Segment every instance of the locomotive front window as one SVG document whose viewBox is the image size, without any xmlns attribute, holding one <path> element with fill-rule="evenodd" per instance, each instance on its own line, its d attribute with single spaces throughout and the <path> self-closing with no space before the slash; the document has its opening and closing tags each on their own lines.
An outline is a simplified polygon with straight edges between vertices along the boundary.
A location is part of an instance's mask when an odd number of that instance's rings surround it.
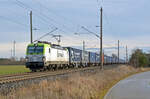
<svg viewBox="0 0 150 99">
<path fill-rule="evenodd" d="M 35 54 L 43 53 L 43 47 L 35 46 L 31 46 L 33 47 L 28 47 L 28 54 L 32 54 L 37 53 Z"/>
</svg>

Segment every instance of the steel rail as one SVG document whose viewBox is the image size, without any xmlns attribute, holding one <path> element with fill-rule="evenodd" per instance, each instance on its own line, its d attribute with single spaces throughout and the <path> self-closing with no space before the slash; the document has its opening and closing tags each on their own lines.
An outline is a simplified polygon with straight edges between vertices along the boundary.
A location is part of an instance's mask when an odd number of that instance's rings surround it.
<svg viewBox="0 0 150 99">
<path fill-rule="evenodd" d="M 71 69 L 63 70 L 53 71 L 41 72 L 29 73 L 19 74 L 21 75 L 18 74 L 14 75 L 10 75 L 6 76 L 8 75 L 2 76 L 0 76 L 0 84 L 4 84 L 14 82 L 26 80 L 31 79 L 39 78 L 51 76 L 55 76 L 60 75 L 69 74 L 77 72 L 85 71 L 90 70 L 99 69 L 99 67 L 88 67 L 86 68 L 81 68 Z"/>
</svg>

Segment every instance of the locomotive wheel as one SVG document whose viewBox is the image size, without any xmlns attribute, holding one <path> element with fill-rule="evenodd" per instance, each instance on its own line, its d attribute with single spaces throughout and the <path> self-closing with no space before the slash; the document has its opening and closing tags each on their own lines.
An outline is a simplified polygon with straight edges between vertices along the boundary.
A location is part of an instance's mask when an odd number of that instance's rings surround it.
<svg viewBox="0 0 150 99">
<path fill-rule="evenodd" d="M 37 72 L 36 69 L 31 69 L 32 72 Z"/>
</svg>

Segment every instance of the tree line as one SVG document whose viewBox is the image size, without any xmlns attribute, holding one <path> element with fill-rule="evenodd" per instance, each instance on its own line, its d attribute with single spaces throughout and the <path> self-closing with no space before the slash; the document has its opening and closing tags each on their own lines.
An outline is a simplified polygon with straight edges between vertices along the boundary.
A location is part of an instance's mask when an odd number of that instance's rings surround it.
<svg viewBox="0 0 150 99">
<path fill-rule="evenodd" d="M 9 58 L 11 59 L 7 58 L 0 58 L 0 65 L 25 65 L 25 59 L 24 58 L 20 58 L 20 60 L 16 60 L 15 58 Z"/>
</svg>

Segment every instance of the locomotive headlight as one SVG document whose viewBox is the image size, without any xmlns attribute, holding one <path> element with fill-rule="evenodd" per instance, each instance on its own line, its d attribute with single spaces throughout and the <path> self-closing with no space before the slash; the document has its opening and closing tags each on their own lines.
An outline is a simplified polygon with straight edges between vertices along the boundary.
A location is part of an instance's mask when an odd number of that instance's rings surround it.
<svg viewBox="0 0 150 99">
<path fill-rule="evenodd" d="M 41 59 L 44 61 L 47 59 L 44 57 Z"/>
<path fill-rule="evenodd" d="M 29 59 L 28 57 L 25 58 L 27 62 Z"/>
</svg>

